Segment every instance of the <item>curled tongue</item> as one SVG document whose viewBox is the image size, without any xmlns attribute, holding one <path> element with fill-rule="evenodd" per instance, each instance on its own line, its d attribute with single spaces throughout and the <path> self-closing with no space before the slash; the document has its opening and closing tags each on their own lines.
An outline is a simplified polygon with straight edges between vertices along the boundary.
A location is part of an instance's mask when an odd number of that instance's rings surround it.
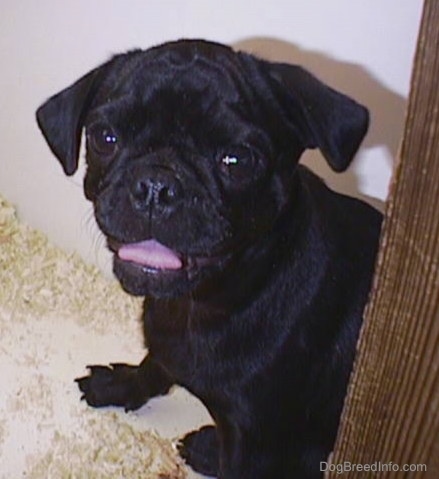
<svg viewBox="0 0 439 479">
<path fill-rule="evenodd" d="M 182 262 L 175 252 L 153 239 L 135 243 L 122 245 L 118 251 L 118 255 L 121 260 L 132 262 L 140 265 L 163 270 L 177 270 L 183 267 Z"/>
</svg>

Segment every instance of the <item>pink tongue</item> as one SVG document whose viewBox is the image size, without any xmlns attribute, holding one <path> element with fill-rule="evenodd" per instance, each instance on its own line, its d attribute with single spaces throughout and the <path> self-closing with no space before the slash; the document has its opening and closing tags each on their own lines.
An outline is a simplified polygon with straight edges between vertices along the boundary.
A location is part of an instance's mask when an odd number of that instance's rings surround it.
<svg viewBox="0 0 439 479">
<path fill-rule="evenodd" d="M 170 270 L 177 270 L 182 268 L 182 262 L 175 252 L 155 240 L 151 239 L 137 243 L 122 245 L 118 251 L 118 255 L 121 260 L 128 261 L 142 265 L 151 267 L 155 269 Z"/>
</svg>

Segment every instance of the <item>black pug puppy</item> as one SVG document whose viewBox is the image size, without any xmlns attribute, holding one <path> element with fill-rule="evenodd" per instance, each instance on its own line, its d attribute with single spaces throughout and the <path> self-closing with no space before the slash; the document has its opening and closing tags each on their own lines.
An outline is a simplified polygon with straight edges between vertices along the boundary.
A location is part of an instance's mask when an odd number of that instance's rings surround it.
<svg viewBox="0 0 439 479">
<path fill-rule="evenodd" d="M 266 62 L 222 45 L 201 41 L 179 41 L 119 55 L 48 100 L 37 112 L 38 123 L 53 152 L 69 176 L 77 169 L 82 128 L 86 130 L 87 168 L 84 184 L 86 197 L 93 202 L 97 222 L 114 254 L 114 271 L 126 292 L 147 297 L 143 321 L 148 355 L 138 367 L 121 364 L 90 367 L 90 375 L 78 380 L 84 399 L 92 406 L 118 405 L 134 411 L 155 395 L 166 394 L 174 383 L 183 386 L 200 399 L 210 411 L 216 425 L 185 436 L 179 450 L 193 469 L 225 479 L 300 479 L 321 477 L 320 461 L 325 461 L 333 446 L 352 365 L 362 314 L 370 289 L 382 215 L 363 202 L 331 191 L 320 179 L 297 162 L 305 148 L 319 148 L 334 171 L 345 171 L 369 127 L 367 110 L 349 98 L 329 88 L 299 66 Z"/>
</svg>

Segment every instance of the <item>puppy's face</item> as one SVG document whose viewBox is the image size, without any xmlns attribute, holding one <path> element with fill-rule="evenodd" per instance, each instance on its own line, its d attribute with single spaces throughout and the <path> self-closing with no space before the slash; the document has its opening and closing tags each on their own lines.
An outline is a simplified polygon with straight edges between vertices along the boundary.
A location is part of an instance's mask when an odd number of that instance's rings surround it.
<svg viewBox="0 0 439 479">
<path fill-rule="evenodd" d="M 347 167 L 367 130 L 367 111 L 355 102 L 325 86 L 299 67 L 264 62 L 220 45 L 199 41 L 183 41 L 118 56 L 46 102 L 37 112 L 38 122 L 50 146 L 68 175 L 76 171 L 81 131 L 85 126 L 87 151 L 87 171 L 84 183 L 86 196 L 93 202 L 97 221 L 114 254 L 114 271 L 126 290 L 134 294 L 149 294 L 159 297 L 185 294 L 224 270 L 270 233 L 279 217 L 291 202 L 296 162 L 305 148 L 319 147 L 333 168 L 340 171 Z"/>
</svg>

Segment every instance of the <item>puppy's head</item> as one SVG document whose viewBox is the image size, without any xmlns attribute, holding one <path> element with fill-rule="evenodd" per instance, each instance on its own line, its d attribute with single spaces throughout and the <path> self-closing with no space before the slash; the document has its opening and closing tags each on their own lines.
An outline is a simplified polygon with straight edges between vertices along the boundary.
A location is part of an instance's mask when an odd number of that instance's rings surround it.
<svg viewBox="0 0 439 479">
<path fill-rule="evenodd" d="M 293 180 L 297 161 L 305 148 L 319 148 L 332 168 L 340 172 L 347 168 L 367 130 L 368 114 L 364 108 L 345 96 L 329 88 L 298 66 L 269 63 L 243 53 L 236 53 L 227 47 L 202 41 L 178 41 L 143 51 L 133 51 L 113 58 L 43 104 L 37 111 L 38 123 L 50 147 L 68 176 L 76 172 L 82 130 L 86 131 L 87 169 L 84 184 L 86 197 L 93 202 L 97 221 L 115 255 L 114 270 L 125 289 L 134 294 L 149 294 L 160 297 L 184 294 L 226 268 L 230 262 L 270 233 L 279 217 L 292 200 Z"/>
</svg>

